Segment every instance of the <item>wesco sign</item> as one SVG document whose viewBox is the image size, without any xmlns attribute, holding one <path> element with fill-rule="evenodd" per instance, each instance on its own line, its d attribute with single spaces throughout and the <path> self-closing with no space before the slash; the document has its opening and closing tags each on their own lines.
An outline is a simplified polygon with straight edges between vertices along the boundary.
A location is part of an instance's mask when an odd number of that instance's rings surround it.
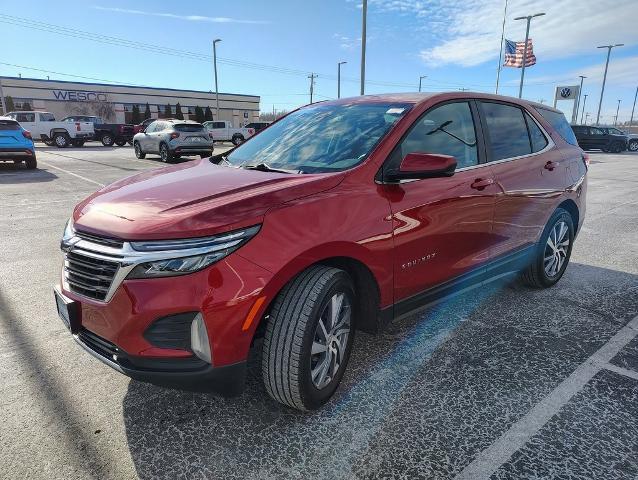
<svg viewBox="0 0 638 480">
<path fill-rule="evenodd" d="M 86 91 L 73 91 L 53 90 L 53 94 L 57 100 L 70 101 L 92 101 L 107 102 L 107 94 L 105 93 Z"/>
</svg>

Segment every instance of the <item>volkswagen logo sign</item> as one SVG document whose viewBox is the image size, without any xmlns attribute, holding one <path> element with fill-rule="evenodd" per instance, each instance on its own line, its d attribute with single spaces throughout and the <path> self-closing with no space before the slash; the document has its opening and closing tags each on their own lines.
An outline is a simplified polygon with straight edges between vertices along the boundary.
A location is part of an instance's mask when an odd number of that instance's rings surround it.
<svg viewBox="0 0 638 480">
<path fill-rule="evenodd" d="M 560 90 L 560 94 L 562 98 L 568 98 L 570 97 L 572 93 L 571 88 L 567 87 L 565 87 Z"/>
</svg>

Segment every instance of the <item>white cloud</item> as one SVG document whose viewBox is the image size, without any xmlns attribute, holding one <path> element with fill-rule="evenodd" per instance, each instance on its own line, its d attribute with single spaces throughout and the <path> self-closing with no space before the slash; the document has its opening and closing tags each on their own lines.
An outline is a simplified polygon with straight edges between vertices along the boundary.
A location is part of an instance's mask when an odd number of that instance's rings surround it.
<svg viewBox="0 0 638 480">
<path fill-rule="evenodd" d="M 634 0 L 509 0 L 507 20 L 505 34 L 508 39 L 524 41 L 525 22 L 512 20 L 516 17 L 545 11 L 546 16 L 532 20 L 530 35 L 534 42 L 535 53 L 540 60 L 563 58 L 585 53 L 594 53 L 597 45 L 613 43 L 638 44 L 638 30 L 634 21 L 638 13 L 638 1 Z M 498 58 L 504 0 L 369 0 L 369 8 L 383 13 L 413 16 L 421 31 L 428 31 L 434 36 L 435 45 L 420 51 L 420 57 L 431 66 L 454 64 L 464 66 L 473 66 Z"/>
<path fill-rule="evenodd" d="M 152 12 L 132 9 L 127 9 L 112 7 L 93 6 L 93 8 L 98 10 L 135 15 L 154 16 L 158 17 L 169 18 L 187 21 L 214 23 L 229 23 L 252 24 L 266 24 L 270 22 L 265 21 L 255 20 L 237 19 L 226 17 L 214 17 L 195 15 L 180 15 L 169 13 Z"/>
<path fill-rule="evenodd" d="M 361 37 L 355 38 L 350 37 L 346 35 L 335 33 L 333 37 L 339 44 L 340 48 L 347 50 L 353 50 L 361 45 Z M 370 40 L 369 36 L 367 39 L 368 43 Z"/>
</svg>

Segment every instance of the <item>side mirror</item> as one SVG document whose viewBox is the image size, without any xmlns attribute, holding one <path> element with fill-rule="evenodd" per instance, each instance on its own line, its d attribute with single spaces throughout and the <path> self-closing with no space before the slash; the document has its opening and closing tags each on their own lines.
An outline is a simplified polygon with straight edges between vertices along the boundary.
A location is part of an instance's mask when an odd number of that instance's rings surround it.
<svg viewBox="0 0 638 480">
<path fill-rule="evenodd" d="M 407 154 L 401 163 L 398 171 L 389 172 L 387 175 L 388 181 L 397 181 L 407 179 L 419 179 L 443 177 L 449 177 L 453 175 L 457 165 L 456 159 L 452 156 L 440 154 L 424 153 L 415 152 Z"/>
</svg>

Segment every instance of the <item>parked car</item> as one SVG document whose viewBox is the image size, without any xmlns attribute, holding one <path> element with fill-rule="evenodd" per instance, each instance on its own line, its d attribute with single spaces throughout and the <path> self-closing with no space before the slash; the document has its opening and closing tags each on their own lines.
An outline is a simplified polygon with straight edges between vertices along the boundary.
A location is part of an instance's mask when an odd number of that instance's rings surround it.
<svg viewBox="0 0 638 480">
<path fill-rule="evenodd" d="M 136 157 L 142 159 L 149 153 L 155 153 L 160 155 L 162 161 L 169 163 L 182 156 L 199 155 L 203 158 L 211 156 L 214 148 L 214 142 L 212 137 L 200 123 L 188 120 L 155 120 L 144 131 L 135 135 L 133 141 Z"/>
<path fill-rule="evenodd" d="M 136 134 L 144 131 L 148 126 L 149 125 L 157 119 L 150 118 L 142 121 L 140 124 L 134 125 L 134 134 Z M 173 120 L 167 118 L 163 120 Z"/>
<path fill-rule="evenodd" d="M 35 149 L 31 133 L 23 128 L 17 121 L 12 118 L 4 116 L 0 116 L 0 161 L 12 161 L 16 163 L 25 163 L 27 169 L 36 169 L 37 163 Z"/>
<path fill-rule="evenodd" d="M 227 121 L 209 121 L 203 123 L 204 127 L 212 134 L 214 140 L 222 142 L 225 141 L 229 141 L 236 145 L 241 144 L 255 133 L 255 129 L 251 128 L 234 128 L 231 122 Z"/>
<path fill-rule="evenodd" d="M 244 128 L 250 129 L 252 128 L 255 132 L 256 133 L 262 130 L 271 124 L 271 122 L 252 122 L 247 124 Z"/>
<path fill-rule="evenodd" d="M 623 136 L 626 136 L 628 140 L 627 150 L 634 152 L 638 151 L 638 134 L 630 133 L 621 130 L 615 127 L 602 126 L 601 129 L 607 134 Z"/>
<path fill-rule="evenodd" d="M 628 141 L 628 137 L 622 134 L 610 133 L 604 129 L 599 127 L 583 125 L 573 125 L 572 128 L 578 141 L 579 146 L 584 150 L 599 149 L 605 152 L 619 153 L 627 149 Z"/>
<path fill-rule="evenodd" d="M 345 372 L 356 329 L 377 333 L 390 320 L 510 272 L 522 272 L 523 278 L 532 287 L 544 288 L 554 286 L 566 270 L 576 235 L 584 220 L 588 162 L 563 114 L 550 107 L 509 97 L 463 92 L 452 93 L 375 95 L 318 103 L 296 110 L 230 153 L 143 173 L 119 181 L 88 197 L 75 208 L 63 235 L 64 266 L 56 297 L 60 316 L 83 348 L 116 370 L 137 379 L 163 385 L 237 393 L 243 384 L 250 347 L 261 348 L 262 372 L 267 392 L 281 403 L 302 410 L 317 409 L 331 398 Z"/>
<path fill-rule="evenodd" d="M 95 130 L 94 139 L 102 142 L 103 146 L 111 146 L 115 144 L 119 146 L 123 146 L 128 142 L 132 141 L 134 129 L 133 124 L 113 124 L 105 123 L 101 117 L 97 116 L 90 116 L 74 115 L 62 119 L 62 121 L 73 122 L 88 122 L 92 123 Z M 84 140 L 77 140 L 71 143 L 75 146 L 83 146 Z"/>
<path fill-rule="evenodd" d="M 54 115 L 48 112 L 34 111 L 17 111 L 9 112 L 6 116 L 19 122 L 21 126 L 31 132 L 33 139 L 39 139 L 49 146 L 55 145 L 60 148 L 68 147 L 73 141 L 85 141 L 94 137 L 94 132 L 93 124 L 89 122 L 60 122 L 56 121 Z"/>
</svg>

